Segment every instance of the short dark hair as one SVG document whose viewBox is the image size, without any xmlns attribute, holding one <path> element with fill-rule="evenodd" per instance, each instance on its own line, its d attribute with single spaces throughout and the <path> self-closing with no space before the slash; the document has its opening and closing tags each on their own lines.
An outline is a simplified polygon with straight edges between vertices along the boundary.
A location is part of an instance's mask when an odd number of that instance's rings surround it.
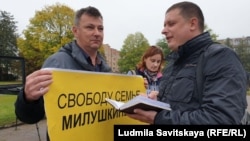
<svg viewBox="0 0 250 141">
<path fill-rule="evenodd" d="M 199 23 L 199 27 L 201 31 L 204 31 L 205 26 L 204 23 L 204 18 L 203 13 L 199 6 L 196 4 L 191 2 L 183 1 L 185 2 L 180 2 L 173 5 L 165 12 L 167 13 L 172 10 L 176 9 L 180 9 L 180 14 L 185 18 L 190 18 L 195 17 L 197 18 Z"/>
<path fill-rule="evenodd" d="M 77 25 L 79 24 L 79 21 L 82 15 L 84 14 L 95 17 L 101 17 L 101 19 L 103 19 L 102 15 L 98 9 L 94 7 L 90 6 L 87 7 L 83 8 L 82 8 L 77 11 L 76 12 L 74 20 L 74 24 Z"/>
</svg>

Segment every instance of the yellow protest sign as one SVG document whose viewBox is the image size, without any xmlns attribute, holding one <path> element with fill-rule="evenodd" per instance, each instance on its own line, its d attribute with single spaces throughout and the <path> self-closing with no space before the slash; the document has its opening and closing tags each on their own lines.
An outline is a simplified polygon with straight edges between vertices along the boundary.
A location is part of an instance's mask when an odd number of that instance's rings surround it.
<svg viewBox="0 0 250 141">
<path fill-rule="evenodd" d="M 114 73 L 102 73 L 82 71 L 75 71 L 60 69 L 51 69 L 53 76 L 53 82 L 50 86 L 49 92 L 44 96 L 44 100 L 49 136 L 51 141 L 80 141 L 84 140 L 99 141 L 113 141 L 113 124 L 145 124 L 127 117 L 125 114 L 116 110 L 104 100 L 105 98 L 109 98 L 124 102 L 131 99 L 140 93 L 145 93 L 144 81 L 141 76 L 116 74 Z"/>
</svg>

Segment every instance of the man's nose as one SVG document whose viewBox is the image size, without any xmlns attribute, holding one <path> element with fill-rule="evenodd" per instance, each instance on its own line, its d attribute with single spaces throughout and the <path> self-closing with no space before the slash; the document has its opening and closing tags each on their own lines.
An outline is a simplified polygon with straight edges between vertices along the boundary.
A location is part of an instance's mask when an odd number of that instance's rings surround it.
<svg viewBox="0 0 250 141">
<path fill-rule="evenodd" d="M 167 35 L 168 31 L 167 27 L 165 27 L 163 28 L 161 33 L 165 35 Z"/>
<path fill-rule="evenodd" d="M 94 31 L 94 35 L 100 35 L 102 32 L 97 28 L 95 28 Z"/>
</svg>

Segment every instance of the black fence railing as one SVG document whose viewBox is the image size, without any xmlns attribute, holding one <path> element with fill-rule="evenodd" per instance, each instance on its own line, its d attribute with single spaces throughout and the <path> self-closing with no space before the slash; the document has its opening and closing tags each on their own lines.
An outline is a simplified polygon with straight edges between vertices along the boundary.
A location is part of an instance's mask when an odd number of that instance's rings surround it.
<svg viewBox="0 0 250 141">
<path fill-rule="evenodd" d="M 25 82 L 25 62 L 24 58 L 20 57 L 8 56 L 0 56 L 0 94 L 17 94 L 22 88 Z"/>
</svg>

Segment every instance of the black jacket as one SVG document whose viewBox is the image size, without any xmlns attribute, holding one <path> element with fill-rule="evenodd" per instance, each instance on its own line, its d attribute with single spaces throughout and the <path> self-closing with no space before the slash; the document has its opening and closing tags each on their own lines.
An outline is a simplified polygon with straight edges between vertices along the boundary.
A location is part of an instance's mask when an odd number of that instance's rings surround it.
<svg viewBox="0 0 250 141">
<path fill-rule="evenodd" d="M 245 71 L 239 59 L 234 51 L 227 47 L 223 47 L 220 51 L 214 52 L 210 52 L 208 61 L 203 69 L 203 73 L 205 78 L 204 87 L 202 95 L 202 105 L 199 104 L 199 98 L 196 92 L 196 66 L 199 57 L 204 48 L 212 43 L 209 33 L 203 33 L 179 47 L 179 51 L 170 55 L 170 60 L 167 67 L 163 72 L 163 77 L 161 80 L 158 100 L 169 103 L 171 105 L 172 111 L 162 111 L 157 114 L 155 120 L 155 124 L 183 124 L 187 125 L 202 124 L 241 124 L 241 120 L 247 107 L 246 94 L 247 83 Z M 222 46 L 219 43 L 215 45 Z"/>
</svg>

